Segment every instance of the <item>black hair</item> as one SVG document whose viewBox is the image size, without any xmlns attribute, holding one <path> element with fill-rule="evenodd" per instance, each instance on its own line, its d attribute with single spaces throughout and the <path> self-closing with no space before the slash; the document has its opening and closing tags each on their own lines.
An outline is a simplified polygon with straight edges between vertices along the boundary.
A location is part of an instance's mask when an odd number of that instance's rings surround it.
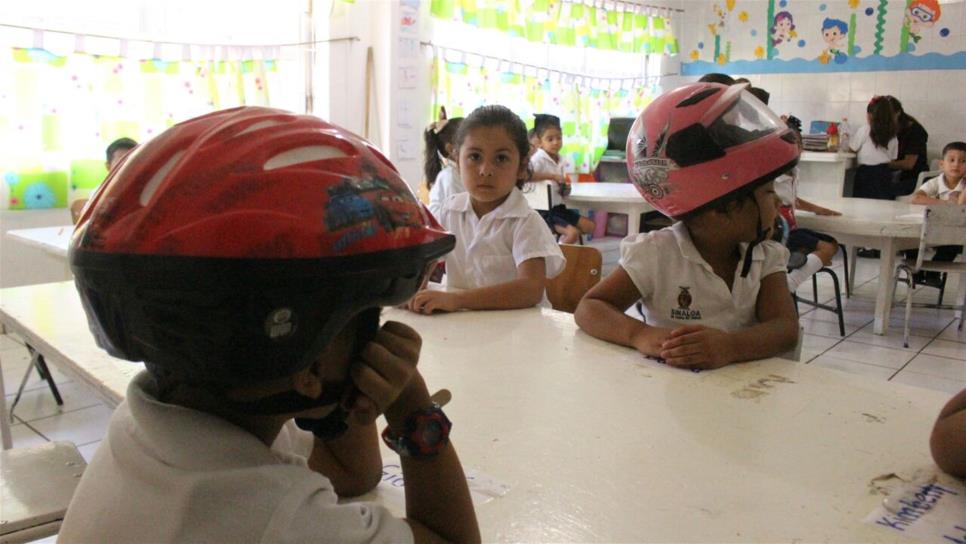
<svg viewBox="0 0 966 544">
<path fill-rule="evenodd" d="M 528 164 L 528 158 L 530 147 L 527 128 L 521 119 L 507 107 L 500 105 L 488 105 L 479 107 L 463 120 L 456 134 L 455 145 L 458 153 L 468 133 L 475 129 L 483 127 L 501 127 L 506 131 L 517 150 L 522 164 Z M 525 182 L 529 177 L 529 166 L 527 166 L 528 175 L 523 179 L 517 181 L 517 187 L 522 188 Z"/>
<path fill-rule="evenodd" d="M 757 98 L 766 105 L 768 105 L 770 97 L 770 93 L 763 89 L 759 87 L 750 87 L 746 90 L 750 93 Z"/>
<path fill-rule="evenodd" d="M 730 86 L 731 85 L 735 84 L 735 80 L 730 76 L 726 74 L 720 73 L 708 73 L 701 77 L 697 82 L 712 83 L 716 83 Z"/>
<path fill-rule="evenodd" d="M 543 135 L 547 130 L 554 128 L 558 130 L 562 130 L 559 117 L 547 114 L 534 114 L 534 122 L 533 135 L 541 139 Z"/>
<path fill-rule="evenodd" d="M 127 150 L 134 149 L 138 144 L 134 139 L 123 137 L 112 142 L 106 149 L 106 161 L 110 162 L 114 153 L 119 150 Z"/>
<path fill-rule="evenodd" d="M 444 166 L 439 155 L 446 155 L 446 144 L 455 144 L 455 137 L 463 118 L 456 117 L 447 120 L 443 128 L 437 131 L 435 123 L 424 131 L 425 152 L 424 163 L 424 172 L 427 189 L 431 189 L 435 182 L 436 178 Z"/>
<path fill-rule="evenodd" d="M 942 152 L 941 157 L 945 158 L 946 153 L 950 151 L 955 151 L 966 152 L 966 142 L 960 141 L 955 141 L 949 143 L 944 146 Z"/>
<path fill-rule="evenodd" d="M 867 107 L 867 113 L 871 114 L 870 125 L 870 138 L 874 145 L 883 149 L 887 148 L 890 141 L 897 135 L 898 129 L 894 110 L 888 97 L 874 97 L 869 103 Z"/>
<path fill-rule="evenodd" d="M 885 97 L 889 102 L 894 112 L 899 114 L 899 127 L 907 127 L 913 124 L 920 124 L 915 118 L 904 112 L 901 102 L 895 97 L 887 94 Z"/>
</svg>

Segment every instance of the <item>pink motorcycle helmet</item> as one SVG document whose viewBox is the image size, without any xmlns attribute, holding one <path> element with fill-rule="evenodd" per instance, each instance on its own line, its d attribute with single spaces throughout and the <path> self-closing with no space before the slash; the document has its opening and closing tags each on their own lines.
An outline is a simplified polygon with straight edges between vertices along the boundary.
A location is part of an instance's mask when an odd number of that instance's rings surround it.
<svg viewBox="0 0 966 544">
<path fill-rule="evenodd" d="M 748 91 L 745 84 L 728 86 L 714 83 L 695 83 L 672 90 L 655 99 L 637 118 L 630 131 L 627 141 L 627 162 L 629 177 L 642 195 L 655 209 L 670 217 L 679 218 L 703 210 L 727 198 L 736 191 L 769 181 L 794 167 L 800 156 L 794 134 L 779 117 Z"/>
</svg>

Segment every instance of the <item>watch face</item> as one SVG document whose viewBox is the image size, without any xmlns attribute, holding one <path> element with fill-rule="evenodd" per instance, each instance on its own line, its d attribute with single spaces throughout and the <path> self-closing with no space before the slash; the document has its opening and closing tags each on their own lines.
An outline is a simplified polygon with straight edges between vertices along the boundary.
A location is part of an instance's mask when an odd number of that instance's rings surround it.
<svg viewBox="0 0 966 544">
<path fill-rule="evenodd" d="M 431 420 L 426 422 L 421 432 L 420 440 L 422 444 L 428 445 L 432 446 L 438 444 L 442 438 L 443 433 L 441 423 L 435 420 Z"/>
</svg>

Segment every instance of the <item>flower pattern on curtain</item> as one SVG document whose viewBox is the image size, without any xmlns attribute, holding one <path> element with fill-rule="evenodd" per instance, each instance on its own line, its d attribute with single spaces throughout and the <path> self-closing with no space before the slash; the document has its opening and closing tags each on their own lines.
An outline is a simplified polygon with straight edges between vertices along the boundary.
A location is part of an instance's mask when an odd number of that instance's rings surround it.
<svg viewBox="0 0 966 544">
<path fill-rule="evenodd" d="M 0 78 L 0 141 L 1 209 L 26 209 L 64 207 L 77 198 L 86 198 L 106 176 L 104 150 L 111 141 L 121 137 L 129 137 L 142 142 L 180 121 L 215 110 L 243 105 L 271 105 L 270 89 L 278 84 L 278 68 L 275 60 L 189 61 L 142 60 L 77 53 L 59 56 L 42 49 L 11 48 L 0 52 L 0 73 L 10 76 Z"/>
<path fill-rule="evenodd" d="M 587 5 L 579 1 L 529 0 L 431 0 L 431 15 L 437 19 L 461 22 L 480 28 L 497 30 L 511 37 L 522 37 L 531 42 L 650 54 L 678 54 L 678 42 L 673 33 L 669 18 L 646 13 L 642 8 L 620 4 L 611 9 Z"/>
<path fill-rule="evenodd" d="M 643 85 L 639 81 L 624 80 L 625 85 L 618 89 L 595 88 L 579 84 L 573 77 L 551 71 L 546 77 L 516 73 L 484 61 L 478 65 L 462 62 L 447 61 L 444 54 L 438 54 L 434 60 L 433 71 L 433 118 L 437 117 L 440 106 L 445 106 L 449 117 L 465 116 L 478 106 L 489 104 L 501 104 L 511 109 L 532 128 L 534 113 L 546 113 L 560 116 L 564 141 L 560 155 L 569 172 L 587 173 L 593 170 L 607 146 L 607 131 L 610 117 L 636 117 L 659 91 L 653 84 Z"/>
</svg>

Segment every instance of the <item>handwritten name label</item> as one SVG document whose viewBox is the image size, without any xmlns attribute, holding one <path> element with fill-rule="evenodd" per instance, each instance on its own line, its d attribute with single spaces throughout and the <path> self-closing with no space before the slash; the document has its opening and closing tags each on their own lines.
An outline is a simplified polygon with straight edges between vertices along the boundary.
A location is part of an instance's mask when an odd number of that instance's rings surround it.
<svg viewBox="0 0 966 544">
<path fill-rule="evenodd" d="M 478 506 L 504 495 L 509 491 L 510 486 L 495 479 L 473 468 L 469 468 L 464 472 L 474 505 Z M 387 502 L 392 504 L 401 510 L 404 509 L 404 490 L 405 482 L 400 463 L 385 463 L 382 470 L 382 478 L 377 487 L 378 492 Z"/>
<path fill-rule="evenodd" d="M 907 486 L 897 490 L 884 500 L 882 505 L 873 512 L 864 520 L 867 523 L 923 541 L 947 544 L 966 544 L 966 490 L 963 486 L 953 482 L 943 482 Z"/>
</svg>

